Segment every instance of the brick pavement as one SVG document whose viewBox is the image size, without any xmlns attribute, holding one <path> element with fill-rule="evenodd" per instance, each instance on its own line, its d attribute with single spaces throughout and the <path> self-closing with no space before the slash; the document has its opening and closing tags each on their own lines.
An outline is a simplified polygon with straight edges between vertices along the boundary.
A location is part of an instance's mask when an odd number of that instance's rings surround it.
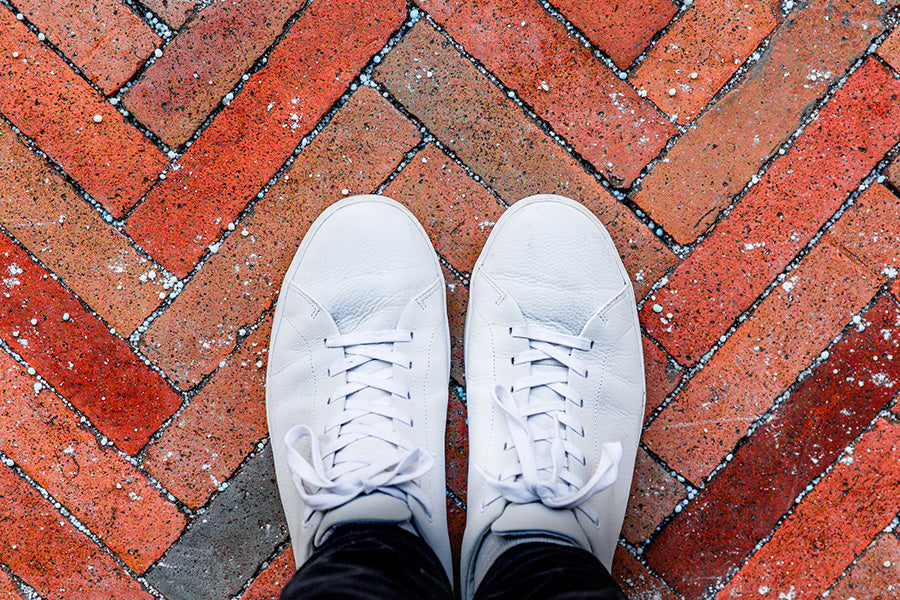
<svg viewBox="0 0 900 600">
<path fill-rule="evenodd" d="M 0 492 L 0 598 L 273 599 L 292 571 L 292 554 L 275 492 L 264 410 L 264 377 L 272 308 L 283 273 L 308 226 L 324 207 L 348 194 L 382 192 L 406 204 L 421 219 L 444 263 L 453 350 L 447 436 L 447 510 L 456 552 L 464 523 L 467 438 L 462 343 L 469 274 L 489 230 L 506 206 L 529 194 L 554 191 L 583 201 L 606 223 L 634 280 L 643 328 L 648 395 L 645 429 L 614 573 L 632 598 L 900 598 L 900 26 L 900 0 L 719 1 L 421 0 L 74 1 L 2 0 L 0 8 Z"/>
</svg>

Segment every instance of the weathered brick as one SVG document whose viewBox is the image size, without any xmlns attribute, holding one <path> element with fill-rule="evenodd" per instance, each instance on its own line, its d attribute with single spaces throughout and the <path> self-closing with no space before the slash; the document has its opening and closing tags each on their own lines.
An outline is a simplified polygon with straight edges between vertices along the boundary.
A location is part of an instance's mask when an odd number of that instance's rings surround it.
<svg viewBox="0 0 900 600">
<path fill-rule="evenodd" d="M 124 104 L 134 116 L 152 130 L 169 146 L 178 146 L 186 141 L 247 70 L 281 32 L 290 16 L 304 5 L 304 0 L 246 0 L 236 3 L 229 0 L 217 0 L 202 10 L 197 19 L 190 22 L 166 48 L 163 56 L 144 72 L 139 80 L 123 97 Z"/>
<path fill-rule="evenodd" d="M 197 6 L 201 4 L 201 0 L 143 0 L 143 5 L 151 9 L 155 15 L 159 17 L 174 29 L 180 29 L 187 19 Z"/>
<path fill-rule="evenodd" d="M 654 35 L 670 22 L 679 9 L 671 0 L 623 0 L 612 3 L 598 10 L 596 5 L 575 0 L 556 0 L 552 3 L 569 21 L 585 34 L 592 43 L 608 55 L 620 68 L 625 69 L 638 57 L 649 44 Z"/>
<path fill-rule="evenodd" d="M 0 569 L 0 597 L 4 600 L 23 600 L 21 595 L 18 592 L 15 581 L 4 571 Z"/>
<path fill-rule="evenodd" d="M 92 81 L 107 94 L 112 94 L 131 77 L 161 43 L 160 38 L 125 5 L 114 0 L 100 0 L 51 3 L 34 0 L 18 0 L 15 6 Z"/>
<path fill-rule="evenodd" d="M 267 65 L 250 78 L 241 92 L 204 132 L 179 161 L 179 165 L 129 218 L 128 230 L 140 244 L 175 274 L 183 277 L 232 220 L 285 162 L 304 136 L 347 88 L 350 81 L 371 56 L 381 48 L 405 15 L 404 5 L 364 0 L 341 2 L 327 0 L 313 3 L 270 55 Z"/>
<path fill-rule="evenodd" d="M 827 241 L 822 241 L 759 306 L 663 411 L 644 433 L 644 442 L 673 468 L 696 483 L 701 482 L 745 434 L 749 426 L 770 407 L 773 401 L 822 350 L 842 328 L 873 296 L 882 282 L 871 275 L 868 270 Z"/>
<path fill-rule="evenodd" d="M 50 49 L 38 41 L 33 33 L 8 10 L 0 11 L 0 85 L 4 92 L 0 97 L 0 112 L 17 126 L 107 209 L 119 216 L 146 191 L 166 164 L 162 153 L 126 122 L 117 110 L 92 89 L 88 83 L 78 76 Z"/>
<path fill-rule="evenodd" d="M 646 397 L 645 418 L 658 408 L 669 394 L 675 389 L 682 377 L 682 368 L 646 336 L 642 336 L 644 365 L 645 365 Z"/>
<path fill-rule="evenodd" d="M 793 504 L 796 497 L 837 458 L 847 445 L 866 428 L 897 392 L 900 381 L 900 337 L 891 334 L 900 318 L 900 309 L 886 296 L 862 316 L 866 325 L 862 331 L 852 330 L 831 349 L 829 358 L 817 367 L 735 453 L 733 458 L 707 485 L 693 502 L 677 515 L 644 552 L 649 565 L 687 598 L 702 598 L 705 587 L 716 583 L 739 565 L 761 539 L 767 536 Z"/>
<path fill-rule="evenodd" d="M 146 574 L 146 579 L 167 598 L 189 598 L 199 600 L 218 600 L 235 596 L 264 561 L 287 539 L 287 528 L 277 488 L 271 446 L 267 445 L 259 454 L 247 461 L 225 490 L 211 501 L 204 512 L 154 566 Z"/>
<path fill-rule="evenodd" d="M 763 178 L 737 205 L 726 220 L 719 224 L 713 234 L 702 242 L 669 278 L 668 284 L 656 292 L 655 302 L 646 302 L 642 312 L 647 332 L 656 339 L 680 362 L 694 363 L 753 301 L 837 209 L 900 137 L 900 83 L 877 61 L 869 59 L 844 85 L 796 141 L 790 151 L 773 165 Z M 652 307 L 659 304 L 664 312 L 655 315 Z M 674 317 L 661 319 L 670 312 Z"/>
<path fill-rule="evenodd" d="M 827 237 L 855 259 L 867 265 L 873 273 L 893 277 L 900 271 L 900 199 L 881 184 L 875 183 L 858 197 L 853 207 L 848 210 L 828 232 Z"/>
<path fill-rule="evenodd" d="M 879 21 L 889 5 L 847 0 L 811 0 L 798 6 L 773 33 L 769 47 L 747 73 L 743 81 L 703 114 L 646 177 L 634 199 L 681 244 L 690 243 L 711 226 L 719 214 L 775 151 L 797 128 L 807 113 L 808 107 L 828 89 L 867 48 L 871 41 L 884 27 Z"/>
<path fill-rule="evenodd" d="M 272 560 L 269 564 L 257 577 L 241 597 L 241 600 L 279 600 L 281 591 L 294 574 L 295 568 L 292 548 L 289 544 L 281 553 Z"/>
<path fill-rule="evenodd" d="M 353 96 L 249 214 L 191 281 L 166 312 L 152 323 L 141 340 L 142 351 L 169 374 L 181 386 L 190 386 L 212 371 L 234 346 L 237 330 L 253 323 L 273 303 L 283 276 L 307 228 L 323 209 L 340 198 L 345 188 L 349 194 L 372 193 L 397 166 L 405 153 L 418 143 L 420 136 L 416 129 L 371 88 L 362 88 Z"/>
<path fill-rule="evenodd" d="M 726 587 L 716 597 L 720 599 L 741 597 L 774 598 L 789 594 L 796 600 L 816 598 L 836 580 L 853 559 L 865 549 L 876 535 L 888 525 L 900 509 L 900 424 L 879 418 L 874 428 L 860 438 L 851 454 L 841 461 L 803 500 L 763 547 L 756 552 Z"/>
<path fill-rule="evenodd" d="M 420 22 L 403 39 L 376 69 L 375 74 L 397 98 L 422 120 L 435 135 L 494 189 L 508 204 L 535 193 L 557 193 L 581 201 L 593 211 L 606 225 L 634 281 L 638 298 L 676 261 L 675 256 L 592 176 L 557 144 L 546 136 L 519 108 L 455 50 L 449 42 L 426 23 Z"/>
<path fill-rule="evenodd" d="M 896 71 L 900 72 L 900 29 L 895 29 L 882 44 L 878 50 L 878 54 Z"/>
<path fill-rule="evenodd" d="M 900 190 L 900 158 L 896 158 L 893 162 L 888 168 L 886 174 L 888 180 L 895 190 Z"/>
<path fill-rule="evenodd" d="M 451 347 L 451 366 L 450 377 L 460 384 L 465 384 L 464 367 L 464 327 L 468 301 L 468 288 L 451 272 L 442 265 L 442 270 L 445 282 Z"/>
<path fill-rule="evenodd" d="M 271 316 L 245 339 L 241 348 L 226 360 L 210 380 L 146 452 L 143 467 L 171 492 L 193 509 L 202 506 L 213 492 L 224 482 L 267 433 L 265 403 L 265 377 L 271 321 Z"/>
<path fill-rule="evenodd" d="M 158 294 L 162 292 L 163 278 L 156 276 L 151 263 L 136 252 L 123 235 L 113 228 L 66 182 L 38 156 L 26 148 L 4 123 L 0 123 L 0 224 L 62 279 L 103 318 L 126 337 L 154 310 L 160 301 Z"/>
<path fill-rule="evenodd" d="M 447 486 L 459 497 L 464 501 L 466 497 L 468 470 L 468 442 L 467 409 L 455 386 L 450 386 L 449 391 L 446 436 L 446 478 Z"/>
<path fill-rule="evenodd" d="M 53 279 L 5 235 L 0 234 L 0 272 L 3 278 L 0 290 L 0 336 L 75 406 L 91 419 L 94 425 L 127 453 L 135 454 L 156 430 L 180 405 L 181 397 L 170 388 L 162 378 L 143 363 L 121 339 L 110 334 L 106 326 L 85 310 L 78 300 Z"/>
<path fill-rule="evenodd" d="M 566 32 L 565 28 L 543 10 L 539 3 L 527 0 L 468 0 L 461 2 L 446 0 L 422 0 L 421 4 L 449 33 L 530 106 L 578 151 L 617 186 L 628 186 L 675 132 L 675 128 L 653 105 L 638 97 L 636 91 L 620 79 Z"/>
<path fill-rule="evenodd" d="M 664 519 L 669 515 L 678 503 L 687 496 L 686 487 L 670 475 L 643 449 L 639 447 L 635 466 L 628 506 L 622 532 L 623 537 L 632 544 L 639 545 L 650 536 Z"/>
<path fill-rule="evenodd" d="M 114 560 L 77 529 L 48 502 L 7 466 L 0 464 L 0 496 L 6 500 L 0 510 L 0 562 L 6 565 L 44 598 L 48 600 L 69 600 L 73 598 L 106 598 L 151 600 L 152 596 L 115 564 Z"/>
<path fill-rule="evenodd" d="M 829 593 L 829 598 L 865 598 L 870 593 L 877 593 L 880 600 L 900 599 L 900 542 L 895 535 L 883 534 L 877 538 L 874 544 L 866 549 L 858 561 Z"/>
<path fill-rule="evenodd" d="M 635 600 L 675 600 L 679 597 L 661 580 L 650 571 L 625 548 L 619 544 L 616 549 L 613 561 L 612 574 L 623 590 L 628 598 Z"/>
<path fill-rule="evenodd" d="M 777 3 L 772 0 L 695 0 L 684 14 L 665 34 L 649 52 L 633 76 L 634 87 L 645 89 L 649 98 L 666 113 L 683 123 L 692 121 L 700 111 L 721 88 L 764 38 L 774 29 L 778 22 Z M 676 90 L 675 95 L 670 95 L 671 88 Z"/>
<path fill-rule="evenodd" d="M 24 471 L 71 511 L 82 523 L 95 533 L 135 571 L 141 574 L 180 534 L 186 520 L 175 506 L 163 498 L 139 471 L 113 451 L 99 445 L 91 433 L 79 427 L 75 415 L 50 390 L 34 388 L 35 379 L 5 353 L 0 353 L 0 371 L 4 383 L 0 390 L 0 446 Z"/>
<path fill-rule="evenodd" d="M 468 277 L 493 226 L 505 207 L 482 186 L 471 178 L 436 146 L 429 144 L 411 161 L 391 183 L 384 194 L 406 205 L 421 222 L 437 252 L 464 276 Z"/>
</svg>

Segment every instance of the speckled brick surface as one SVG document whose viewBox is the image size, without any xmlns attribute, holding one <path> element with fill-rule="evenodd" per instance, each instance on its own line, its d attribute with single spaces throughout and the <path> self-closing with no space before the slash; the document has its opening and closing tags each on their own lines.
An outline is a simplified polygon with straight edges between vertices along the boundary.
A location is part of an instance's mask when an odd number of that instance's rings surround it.
<svg viewBox="0 0 900 600">
<path fill-rule="evenodd" d="M 468 439 L 462 346 L 469 275 L 482 245 L 505 208 L 526 195 L 550 191 L 579 199 L 607 225 L 634 282 L 641 316 L 648 390 L 645 430 L 613 574 L 633 599 L 900 598 L 900 488 L 900 0 L 721 1 L 392 0 L 66 2 L 12 0 L 0 4 L 0 464 L 0 597 L 14 599 L 124 598 L 274 600 L 294 568 L 274 483 L 264 405 L 265 368 L 273 302 L 296 246 L 319 211 L 347 194 L 384 193 L 404 203 L 422 222 L 444 262 L 453 353 L 447 422 L 447 510 L 455 556 L 465 522 Z"/>
</svg>

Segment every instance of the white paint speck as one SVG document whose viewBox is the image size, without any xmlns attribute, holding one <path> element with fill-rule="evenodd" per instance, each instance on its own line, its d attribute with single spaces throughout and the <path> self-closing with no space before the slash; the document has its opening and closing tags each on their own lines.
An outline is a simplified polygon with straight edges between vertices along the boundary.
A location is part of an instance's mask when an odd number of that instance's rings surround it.
<svg viewBox="0 0 900 600">
<path fill-rule="evenodd" d="M 93 121 L 96 123 L 101 123 L 103 118 L 101 114 L 95 114 L 93 117 Z"/>
</svg>

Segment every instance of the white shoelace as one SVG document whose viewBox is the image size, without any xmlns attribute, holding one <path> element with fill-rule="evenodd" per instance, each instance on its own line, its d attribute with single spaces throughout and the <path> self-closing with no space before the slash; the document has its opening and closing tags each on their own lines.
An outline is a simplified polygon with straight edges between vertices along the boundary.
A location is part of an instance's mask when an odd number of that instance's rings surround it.
<svg viewBox="0 0 900 600">
<path fill-rule="evenodd" d="M 498 478 L 491 477 L 480 466 L 475 469 L 498 494 L 485 500 L 486 505 L 502 497 L 513 503 L 540 502 L 552 509 L 580 509 L 597 524 L 597 513 L 583 504 L 592 496 L 615 483 L 623 450 L 620 442 L 603 443 L 599 462 L 587 482 L 569 469 L 570 459 L 585 465 L 585 455 L 569 436 L 584 436 L 583 426 L 565 411 L 567 401 L 582 407 L 583 399 L 568 383 L 570 371 L 581 377 L 588 377 L 588 372 L 583 362 L 572 355 L 573 350 L 590 350 L 591 341 L 582 337 L 559 333 L 529 326 L 511 327 L 511 336 L 529 339 L 530 349 L 515 355 L 513 364 L 532 364 L 531 374 L 516 381 L 511 389 L 500 385 L 493 387 L 493 401 L 504 411 L 519 462 L 502 470 Z M 512 393 L 528 389 L 528 403 L 520 407 Z"/>
<path fill-rule="evenodd" d="M 328 370 L 329 378 L 346 373 L 346 382 L 333 392 L 327 403 L 343 402 L 343 411 L 325 426 L 326 433 L 338 430 L 332 441 L 323 445 L 316 434 L 306 425 L 293 426 L 285 436 L 288 463 L 296 490 L 307 506 L 307 517 L 315 510 L 328 510 L 340 506 L 361 495 L 378 491 L 406 501 L 412 498 L 419 502 L 430 518 L 432 508 L 429 499 L 415 481 L 431 469 L 434 463 L 434 456 L 395 431 L 393 421 L 412 426 L 411 417 L 392 403 L 393 396 L 409 399 L 409 390 L 393 377 L 393 365 L 412 369 L 412 363 L 393 347 L 395 343 L 412 341 L 412 332 L 391 330 L 345 334 L 326 338 L 326 346 L 344 349 L 345 358 Z M 295 448 L 304 437 L 310 437 L 310 461 L 303 457 Z M 380 449 L 375 453 L 367 440 L 378 440 L 386 444 L 374 444 Z M 326 458 L 333 456 L 332 466 L 327 466 Z"/>
</svg>

